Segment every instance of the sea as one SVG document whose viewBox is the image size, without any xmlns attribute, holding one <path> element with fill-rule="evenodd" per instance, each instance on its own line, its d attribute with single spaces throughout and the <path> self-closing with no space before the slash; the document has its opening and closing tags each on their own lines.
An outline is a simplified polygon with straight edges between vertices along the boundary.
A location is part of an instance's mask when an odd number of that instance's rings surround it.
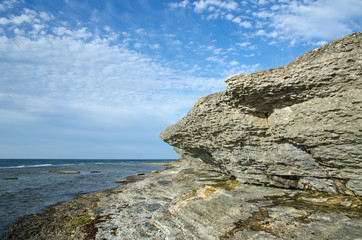
<svg viewBox="0 0 362 240">
<path fill-rule="evenodd" d="M 64 201 L 73 199 L 78 196 L 83 194 L 100 191 L 116 187 L 121 184 L 113 181 L 123 179 L 127 176 L 139 174 L 145 174 L 165 168 L 159 165 L 143 165 L 139 163 L 159 162 L 161 163 L 175 161 L 175 159 L 155 159 L 149 160 L 145 159 L 133 160 L 122 159 L 118 160 L 94 159 L 0 159 L 0 238 L 7 232 L 8 226 L 11 222 L 22 216 L 35 213 L 42 212 L 45 207 Z M 79 171 L 79 174 L 60 174 L 53 171 Z"/>
</svg>

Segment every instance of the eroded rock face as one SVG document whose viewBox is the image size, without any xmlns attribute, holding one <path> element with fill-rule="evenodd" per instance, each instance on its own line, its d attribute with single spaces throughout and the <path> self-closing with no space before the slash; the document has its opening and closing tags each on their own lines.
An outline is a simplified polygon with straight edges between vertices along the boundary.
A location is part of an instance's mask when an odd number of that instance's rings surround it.
<svg viewBox="0 0 362 240">
<path fill-rule="evenodd" d="M 318 190 L 333 194 L 362 195 L 362 64 L 361 44 L 362 33 L 355 33 L 307 53 L 286 66 L 278 68 L 247 75 L 237 75 L 226 80 L 227 88 L 224 92 L 202 97 L 184 118 L 161 133 L 160 137 L 175 148 L 184 160 L 200 159 L 222 172 L 233 175 L 241 182 L 286 188 Z"/>
</svg>

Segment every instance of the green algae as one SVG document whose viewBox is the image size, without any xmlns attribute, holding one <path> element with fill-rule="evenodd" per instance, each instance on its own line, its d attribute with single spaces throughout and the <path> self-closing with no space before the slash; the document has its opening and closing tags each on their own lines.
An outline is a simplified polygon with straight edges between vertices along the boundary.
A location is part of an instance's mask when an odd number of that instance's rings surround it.
<svg viewBox="0 0 362 240">
<path fill-rule="evenodd" d="M 216 188 L 219 188 L 230 191 L 231 190 L 238 186 L 242 184 L 242 183 L 236 180 L 229 180 L 225 181 L 219 181 L 218 183 L 210 185 Z"/>
<path fill-rule="evenodd" d="M 67 227 L 66 229 L 71 232 L 76 230 L 79 226 L 85 225 L 87 223 L 91 221 L 91 214 L 90 216 L 87 212 L 85 215 L 80 215 L 72 217 L 68 216 L 62 218 L 63 222 L 65 222 Z"/>
</svg>

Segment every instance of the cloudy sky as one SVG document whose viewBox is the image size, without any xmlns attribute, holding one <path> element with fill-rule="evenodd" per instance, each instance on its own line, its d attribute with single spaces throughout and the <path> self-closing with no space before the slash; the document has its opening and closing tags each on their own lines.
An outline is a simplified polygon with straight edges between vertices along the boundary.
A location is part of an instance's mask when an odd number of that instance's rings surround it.
<svg viewBox="0 0 362 240">
<path fill-rule="evenodd" d="M 345 35 L 361 30 L 362 14 L 362 0 L 306 0 L 302 1 L 272 0 L 98 0 L 91 1 L 71 0 L 2 0 L 0 4 L 0 158 L 145 158 L 150 159 L 177 158 L 171 147 L 158 138 L 158 133 L 184 116 L 197 100 L 203 95 L 223 91 L 226 87 L 224 80 L 232 75 L 250 73 L 284 65 L 306 52 Z"/>
</svg>

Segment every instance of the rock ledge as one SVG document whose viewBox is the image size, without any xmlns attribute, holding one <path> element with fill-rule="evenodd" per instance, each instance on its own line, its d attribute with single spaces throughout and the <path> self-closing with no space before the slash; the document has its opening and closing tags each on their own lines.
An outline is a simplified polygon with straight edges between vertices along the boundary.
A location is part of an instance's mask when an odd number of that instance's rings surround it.
<svg viewBox="0 0 362 240">
<path fill-rule="evenodd" d="M 199 158 L 219 171 L 235 176 L 240 182 L 293 189 L 316 190 L 334 194 L 362 196 L 362 53 L 361 46 L 362 32 L 355 33 L 309 52 L 283 67 L 246 75 L 237 75 L 226 80 L 227 88 L 224 92 L 202 97 L 184 118 L 161 133 L 160 137 L 175 148 L 184 160 L 194 161 Z"/>
</svg>

